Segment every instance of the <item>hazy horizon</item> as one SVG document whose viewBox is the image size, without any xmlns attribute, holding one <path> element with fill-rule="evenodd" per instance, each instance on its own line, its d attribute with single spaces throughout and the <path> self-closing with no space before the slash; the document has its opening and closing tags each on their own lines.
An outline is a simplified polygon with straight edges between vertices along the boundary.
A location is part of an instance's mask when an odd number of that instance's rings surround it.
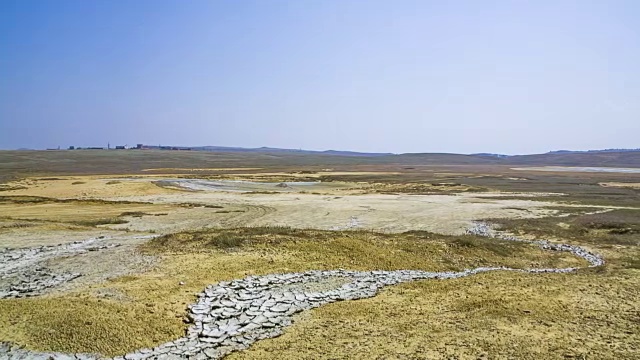
<svg viewBox="0 0 640 360">
<path fill-rule="evenodd" d="M 144 144 L 143 150 L 148 149 L 157 149 L 156 146 L 185 148 L 197 151 L 210 151 L 201 149 L 207 147 L 223 148 L 219 151 L 228 151 L 230 149 L 258 150 L 263 148 L 266 149 L 298 151 L 307 151 L 328 152 L 332 151 L 339 152 L 348 152 L 368 154 L 391 154 L 395 155 L 427 153 L 438 154 L 477 155 L 485 154 L 490 155 L 506 155 L 510 156 L 525 155 L 534 155 L 565 151 L 572 152 L 615 152 L 619 149 L 621 152 L 636 151 L 640 151 L 640 148 L 618 148 L 596 149 L 579 150 L 557 149 L 550 150 L 538 153 L 516 153 L 506 154 L 502 153 L 480 152 L 468 153 L 435 151 L 425 152 L 384 152 L 362 151 L 346 149 L 313 149 L 299 148 L 259 147 L 226 146 L 210 145 L 194 145 L 174 144 L 169 143 L 165 144 Z M 81 151 L 90 150 L 98 150 L 98 148 L 105 150 L 119 150 L 115 147 L 125 145 L 127 150 L 135 150 L 136 144 L 116 144 L 108 143 L 105 145 L 97 144 L 80 147 L 73 146 L 73 149 L 68 146 L 64 146 L 49 148 L 26 148 L 24 147 L 12 149 L 0 149 L 0 151 L 9 151 L 13 150 L 20 151 L 63 150 L 79 150 Z"/>
<path fill-rule="evenodd" d="M 640 21 L 640 3 L 635 1 L 438 2 L 432 1 L 153 1 L 7 0 L 0 3 L 0 149 L 35 148 L 148 144 L 199 146 L 261 147 L 403 153 L 480 153 L 527 154 L 561 150 L 586 150 L 640 147 Z"/>
</svg>

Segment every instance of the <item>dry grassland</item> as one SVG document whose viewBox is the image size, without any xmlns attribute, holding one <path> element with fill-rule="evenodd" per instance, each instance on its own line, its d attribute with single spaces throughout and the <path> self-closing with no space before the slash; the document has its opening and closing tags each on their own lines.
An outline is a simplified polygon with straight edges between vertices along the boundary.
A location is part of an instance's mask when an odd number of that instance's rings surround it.
<svg viewBox="0 0 640 360">
<path fill-rule="evenodd" d="M 80 352 L 98 352 L 108 355 L 115 355 L 139 348 L 150 346 L 182 336 L 186 325 L 182 322 L 186 305 L 193 302 L 196 294 L 209 284 L 253 274 L 344 268 L 360 270 L 397 269 L 449 270 L 486 265 L 505 265 L 517 267 L 544 266 L 575 266 L 583 263 L 570 255 L 559 253 L 550 255 L 534 246 L 472 237 L 447 237 L 426 233 L 413 233 L 390 235 L 361 232 L 327 232 L 296 230 L 281 228 L 251 228 L 208 232 L 192 232 L 162 237 L 143 246 L 140 251 L 161 256 L 162 260 L 155 270 L 133 276 L 123 277 L 73 293 L 25 300 L 0 300 L 0 338 L 26 345 L 34 349 Z"/>
<path fill-rule="evenodd" d="M 64 199 L 93 198 L 103 198 L 123 196 L 144 195 L 150 195 L 167 193 L 170 192 L 149 182 L 118 181 L 117 178 L 128 177 L 124 175 L 121 176 L 68 176 L 46 177 L 31 177 L 14 181 L 6 184 L 7 188 L 0 195 L 7 194 L 17 196 L 37 196 Z"/>
<path fill-rule="evenodd" d="M 230 359 L 637 359 L 640 348 L 638 301 L 638 273 L 627 271 L 618 273 L 562 275 L 531 275 L 508 273 L 492 273 L 449 281 L 425 281 L 400 285 L 387 289 L 374 298 L 351 302 L 330 304 L 303 316 L 282 336 L 276 339 L 259 342 L 246 351 L 230 355 Z"/>
</svg>

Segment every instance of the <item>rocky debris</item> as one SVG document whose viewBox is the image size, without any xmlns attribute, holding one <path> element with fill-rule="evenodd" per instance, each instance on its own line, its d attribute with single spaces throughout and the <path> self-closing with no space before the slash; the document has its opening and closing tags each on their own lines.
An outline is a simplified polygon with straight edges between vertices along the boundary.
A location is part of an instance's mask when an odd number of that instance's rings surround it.
<svg viewBox="0 0 640 360">
<path fill-rule="evenodd" d="M 92 354 L 68 354 L 53 352 L 48 352 L 36 353 L 18 346 L 5 343 L 0 343 L 0 359 L 3 360 L 94 360 L 99 358 Z"/>
<path fill-rule="evenodd" d="M 176 359 L 219 359 L 232 352 L 246 349 L 256 341 L 281 335 L 286 327 L 293 323 L 295 314 L 333 302 L 368 298 L 376 295 L 383 287 L 410 281 L 429 279 L 454 279 L 489 271 L 515 271 L 533 273 L 553 272 L 564 273 L 575 271 L 577 268 L 517 269 L 504 267 L 482 267 L 456 272 L 433 272 L 413 270 L 383 271 L 351 271 L 347 270 L 313 271 L 247 277 L 243 279 L 222 282 L 207 286 L 199 296 L 197 302 L 189 306 L 188 316 L 190 324 L 185 337 L 148 349 L 139 350 L 111 360 Z M 528 242 L 538 244 L 544 249 L 570 252 L 590 262 L 591 266 L 598 266 L 604 263 L 601 257 L 576 246 L 556 244 L 545 241 L 528 241 L 496 233 L 487 224 L 477 223 L 467 232 L 476 235 L 495 237 L 507 240 Z M 75 355 L 31 352 L 5 344 L 0 344 L 0 358 L 17 359 L 27 358 L 56 359 L 101 359 L 96 355 Z"/>
<path fill-rule="evenodd" d="M 49 269 L 42 267 L 38 267 L 30 269 L 10 280 L 4 288 L 0 288 L 0 299 L 5 298 L 16 298 L 33 296 L 41 294 L 45 290 L 59 285 L 65 282 L 70 281 L 82 275 L 78 273 L 62 273 L 58 274 L 54 273 Z"/>
<path fill-rule="evenodd" d="M 0 249 L 0 276 L 9 275 L 20 271 L 30 266 L 55 257 L 67 256 L 84 253 L 91 251 L 97 251 L 113 247 L 119 246 L 119 244 L 107 244 L 101 243 L 105 238 L 93 238 L 82 241 L 77 241 L 66 244 L 47 246 L 42 246 L 27 248 L 16 248 L 18 249 L 6 248 Z"/>
<path fill-rule="evenodd" d="M 590 263 L 589 267 L 603 266 L 605 262 L 600 255 L 592 253 L 585 249 L 579 246 L 563 244 L 553 243 L 547 240 L 529 240 L 521 239 L 515 236 L 502 233 L 491 228 L 489 224 L 482 222 L 476 222 L 473 226 L 466 230 L 467 234 L 489 237 L 510 241 L 524 242 L 538 245 L 545 250 L 560 251 L 569 252 L 579 257 L 584 259 Z M 536 272 L 533 268 L 529 272 Z M 576 270 L 578 268 L 572 268 L 572 270 Z"/>
<path fill-rule="evenodd" d="M 52 288 L 81 276 L 81 274 L 68 272 L 56 273 L 41 265 L 46 261 L 54 258 L 77 255 L 116 247 L 121 245 L 113 243 L 105 244 L 106 238 L 101 237 L 59 245 L 12 249 L 8 248 L 0 249 L 0 298 L 15 298 L 32 296 L 41 294 L 45 290 Z"/>
</svg>

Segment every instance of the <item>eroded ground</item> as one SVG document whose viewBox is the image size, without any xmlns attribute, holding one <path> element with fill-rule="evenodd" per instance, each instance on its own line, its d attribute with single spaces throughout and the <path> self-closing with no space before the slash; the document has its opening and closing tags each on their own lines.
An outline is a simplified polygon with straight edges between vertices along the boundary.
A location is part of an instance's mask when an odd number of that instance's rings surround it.
<svg viewBox="0 0 640 360">
<path fill-rule="evenodd" d="M 165 169 L 153 169 L 153 175 L 87 175 L 30 177 L 6 184 L 0 195 L 0 246 L 10 249 L 58 245 L 91 239 L 119 246 L 85 253 L 48 258 L 40 264 L 57 273 L 73 271 L 84 274 L 62 286 L 51 287 L 34 297 L 0 300 L 0 341 L 9 341 L 41 351 L 90 352 L 113 356 L 185 336 L 185 308 L 206 285 L 251 275 L 343 268 L 353 270 L 386 270 L 409 269 L 433 271 L 459 270 L 481 266 L 506 266 L 524 268 L 580 266 L 579 259 L 566 254 L 550 254 L 533 247 L 462 235 L 475 220 L 489 219 L 522 236 L 543 237 L 584 246 L 608 259 L 605 268 L 572 274 L 545 274 L 494 273 L 447 281 L 424 281 L 392 287 L 369 299 L 328 305 L 304 314 L 279 338 L 260 341 L 244 352 L 234 353 L 230 358 L 478 358 L 634 358 L 640 349 L 638 221 L 639 213 L 634 202 L 566 202 L 552 186 L 545 192 L 500 192 L 488 186 L 446 180 L 423 183 L 364 180 L 374 175 L 383 178 L 398 176 L 399 172 L 335 172 L 335 179 L 326 179 L 332 172 L 302 172 L 232 173 L 221 175 L 157 174 Z"/>
</svg>

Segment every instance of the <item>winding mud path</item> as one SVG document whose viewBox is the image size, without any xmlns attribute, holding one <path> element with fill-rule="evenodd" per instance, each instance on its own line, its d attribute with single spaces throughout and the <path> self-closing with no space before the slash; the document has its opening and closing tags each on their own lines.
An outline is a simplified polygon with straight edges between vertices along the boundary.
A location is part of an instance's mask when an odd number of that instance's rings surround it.
<svg viewBox="0 0 640 360">
<path fill-rule="evenodd" d="M 143 349 L 112 359 L 116 360 L 161 359 L 219 359 L 232 352 L 246 349 L 256 341 L 281 335 L 285 327 L 293 323 L 293 314 L 334 302 L 374 297 L 383 287 L 411 281 L 430 279 L 454 279 L 490 271 L 512 271 L 530 273 L 570 273 L 579 268 L 549 268 L 519 269 L 503 267 L 481 267 L 457 272 L 432 272 L 412 270 L 384 271 L 353 271 L 343 270 L 321 271 L 253 276 L 208 286 L 199 296 L 198 301 L 190 306 L 188 315 L 192 323 L 184 337 L 158 346 L 152 349 Z M 547 241 L 528 241 L 494 232 L 487 224 L 477 223 L 466 232 L 477 235 L 536 244 L 545 250 L 569 252 L 587 261 L 589 268 L 604 265 L 602 257 L 577 246 L 551 243 Z M 105 359 L 97 355 L 82 354 L 38 353 L 7 344 L 0 344 L 0 358 L 17 359 Z"/>
</svg>

